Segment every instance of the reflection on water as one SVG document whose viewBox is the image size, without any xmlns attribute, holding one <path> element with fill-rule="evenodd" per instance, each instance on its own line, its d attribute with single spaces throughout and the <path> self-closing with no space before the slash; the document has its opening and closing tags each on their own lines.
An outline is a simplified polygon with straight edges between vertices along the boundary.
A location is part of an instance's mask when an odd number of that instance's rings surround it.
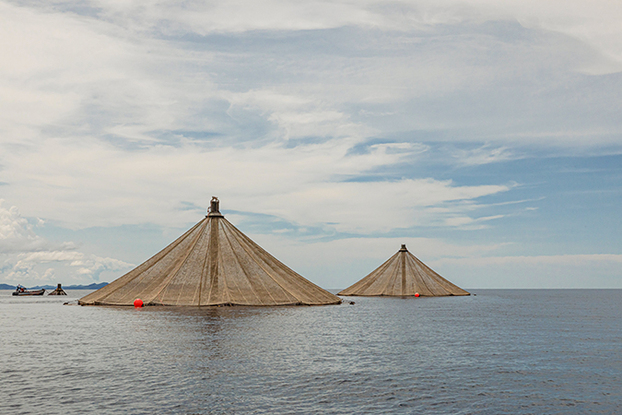
<svg viewBox="0 0 622 415">
<path fill-rule="evenodd" d="M 62 306 L 63 302 L 82 297 L 86 292 L 68 291 L 68 297 L 11 297 L 10 291 L 0 291 L 0 394 L 3 409 L 10 413 L 169 413 L 192 414 L 231 413 L 342 413 L 365 412 L 388 413 L 618 413 L 621 407 L 620 376 L 622 369 L 622 290 L 525 290 L 480 290 L 477 296 L 442 298 L 355 298 L 356 304 L 318 307 L 239 307 L 193 308 L 161 307 L 133 308 Z"/>
</svg>

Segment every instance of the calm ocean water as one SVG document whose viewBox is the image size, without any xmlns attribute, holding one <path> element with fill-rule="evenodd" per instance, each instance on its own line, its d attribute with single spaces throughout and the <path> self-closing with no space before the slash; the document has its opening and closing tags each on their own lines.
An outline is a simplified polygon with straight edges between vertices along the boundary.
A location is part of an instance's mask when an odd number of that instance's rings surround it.
<svg viewBox="0 0 622 415">
<path fill-rule="evenodd" d="M 68 291 L 69 297 L 11 297 L 11 291 L 0 291 L 0 413 L 17 414 L 126 414 L 316 413 L 543 414 L 622 413 L 622 290 L 474 290 L 477 296 L 441 298 L 348 298 L 357 304 L 317 307 L 249 308 L 126 308 L 63 306 L 63 302 L 83 297 L 88 291 Z"/>
</svg>

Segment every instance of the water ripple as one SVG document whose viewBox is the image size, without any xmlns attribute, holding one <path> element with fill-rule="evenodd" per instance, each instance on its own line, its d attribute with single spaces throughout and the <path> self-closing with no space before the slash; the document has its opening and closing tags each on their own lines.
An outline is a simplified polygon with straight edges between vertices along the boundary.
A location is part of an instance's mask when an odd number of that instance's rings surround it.
<svg viewBox="0 0 622 415">
<path fill-rule="evenodd" d="M 17 414 L 126 413 L 215 414 L 364 413 L 489 414 L 622 413 L 621 379 L 622 367 L 622 290 L 592 290 L 588 293 L 572 290 L 481 290 L 476 297 L 408 299 L 359 298 L 354 306 L 258 308 L 130 308 L 62 306 L 62 302 L 83 296 L 84 292 L 68 292 L 69 298 L 12 298 L 9 291 L 0 292 L 0 395 L 4 410 Z"/>
</svg>

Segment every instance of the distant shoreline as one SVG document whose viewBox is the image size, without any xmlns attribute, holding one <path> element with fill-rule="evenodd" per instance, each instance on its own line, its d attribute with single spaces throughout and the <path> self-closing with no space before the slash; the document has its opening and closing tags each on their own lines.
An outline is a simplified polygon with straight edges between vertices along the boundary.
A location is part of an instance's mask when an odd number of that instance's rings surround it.
<svg viewBox="0 0 622 415">
<path fill-rule="evenodd" d="M 74 285 L 62 286 L 63 289 L 68 289 L 70 290 L 74 289 L 93 290 L 101 288 L 109 284 L 106 281 L 101 283 L 94 283 L 87 285 Z M 41 289 L 52 290 L 56 289 L 56 285 L 43 285 L 39 286 L 28 287 L 27 289 L 31 290 L 34 289 Z M 16 288 L 16 284 L 10 284 L 0 283 L 0 290 L 13 290 Z"/>
</svg>

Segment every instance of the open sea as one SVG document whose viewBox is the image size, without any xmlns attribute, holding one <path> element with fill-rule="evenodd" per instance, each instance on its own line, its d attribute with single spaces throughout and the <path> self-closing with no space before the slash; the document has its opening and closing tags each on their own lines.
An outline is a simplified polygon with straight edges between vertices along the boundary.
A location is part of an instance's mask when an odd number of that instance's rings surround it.
<svg viewBox="0 0 622 415">
<path fill-rule="evenodd" d="M 260 414 L 373 413 L 396 414 L 622 414 L 622 290 L 472 290 L 477 296 L 426 298 L 378 298 L 344 297 L 356 303 L 336 306 L 180 308 L 87 307 L 62 305 L 85 295 L 90 291 L 68 291 L 69 296 L 11 297 L 11 291 L 0 291 L 0 414 Z"/>
</svg>

